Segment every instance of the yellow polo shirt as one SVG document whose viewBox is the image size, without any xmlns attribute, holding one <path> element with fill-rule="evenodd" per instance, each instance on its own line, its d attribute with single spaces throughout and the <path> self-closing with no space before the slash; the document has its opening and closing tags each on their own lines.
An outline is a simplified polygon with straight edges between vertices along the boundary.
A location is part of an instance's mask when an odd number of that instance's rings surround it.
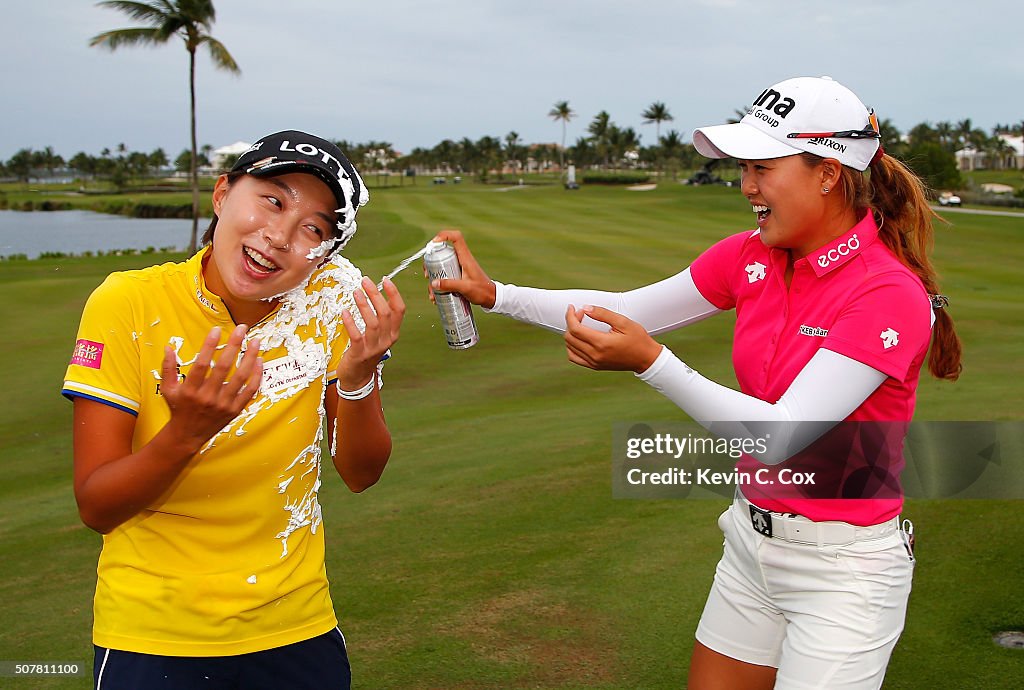
<svg viewBox="0 0 1024 690">
<path fill-rule="evenodd" d="M 254 652 L 306 640 L 337 626 L 325 570 L 325 546 L 317 493 L 320 483 L 325 384 L 332 380 L 348 339 L 338 313 L 359 280 L 359 270 L 338 256 L 249 333 L 260 337 L 265 369 L 260 391 L 244 410 L 197 454 L 172 486 L 151 505 L 103 537 L 94 605 L 94 643 L 102 647 L 167 656 L 221 656 Z M 132 449 L 143 447 L 170 419 L 170 410 L 159 392 L 164 345 L 176 348 L 180 373 L 184 377 L 212 326 L 222 327 L 222 345 L 235 326 L 222 300 L 206 288 L 201 269 L 209 248 L 186 261 L 112 274 L 88 298 L 63 388 L 64 396 L 90 398 L 137 416 Z"/>
</svg>

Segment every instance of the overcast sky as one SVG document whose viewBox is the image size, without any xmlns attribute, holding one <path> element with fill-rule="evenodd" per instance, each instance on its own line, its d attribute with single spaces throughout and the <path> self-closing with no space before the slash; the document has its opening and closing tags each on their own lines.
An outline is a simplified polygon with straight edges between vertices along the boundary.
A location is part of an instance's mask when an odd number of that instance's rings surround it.
<svg viewBox="0 0 1024 690">
<path fill-rule="evenodd" d="M 1024 4 L 1017 0 L 932 1 L 670 0 L 376 0 L 360 3 L 343 0 L 216 0 L 217 20 L 212 33 L 226 45 L 243 70 L 239 78 L 215 71 L 206 53 L 197 60 L 199 144 L 218 146 L 288 128 L 302 129 L 333 139 L 390 141 L 401 152 L 449 138 L 497 136 L 516 130 L 525 142 L 558 142 L 562 130 L 546 115 L 556 101 L 566 99 L 578 115 L 568 127 L 568 142 L 584 135 L 587 123 L 603 108 L 617 125 L 635 127 L 645 145 L 655 143 L 654 125 L 643 125 L 640 113 L 653 101 L 665 101 L 675 120 L 662 127 L 678 129 L 688 141 L 694 126 L 721 123 L 772 83 L 794 76 L 829 74 L 852 90 L 903 131 L 921 122 L 970 120 L 988 131 L 994 124 L 1024 121 Z M 79 151 L 95 154 L 123 143 L 132 150 L 164 149 L 172 159 L 188 145 L 187 53 L 179 39 L 158 48 L 126 48 L 114 53 L 88 47 L 89 38 L 101 31 L 135 25 L 126 16 L 83 0 L 6 2 L 0 36 L 4 75 L 0 86 L 0 158 L 7 159 L 19 148 L 51 146 L 67 159 Z"/>
</svg>

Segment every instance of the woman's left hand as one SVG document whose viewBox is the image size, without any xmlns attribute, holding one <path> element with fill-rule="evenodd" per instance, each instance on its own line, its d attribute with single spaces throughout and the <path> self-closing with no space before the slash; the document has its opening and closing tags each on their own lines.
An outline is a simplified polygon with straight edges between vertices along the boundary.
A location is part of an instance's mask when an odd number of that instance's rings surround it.
<svg viewBox="0 0 1024 690">
<path fill-rule="evenodd" d="M 384 295 L 379 291 L 371 279 L 363 277 L 360 290 L 354 290 L 353 297 L 366 328 L 360 332 L 351 313 L 347 310 L 342 313 L 342 320 L 350 339 L 350 345 L 344 354 L 337 370 L 338 384 L 343 390 L 357 390 L 366 384 L 376 373 L 377 366 L 385 352 L 398 340 L 401 323 L 405 313 L 406 307 L 397 287 L 386 277 L 383 282 Z"/>
<path fill-rule="evenodd" d="M 570 305 L 566 313 L 567 329 L 564 336 L 570 362 L 596 370 L 629 370 L 640 373 L 649 368 L 661 352 L 662 346 L 653 339 L 641 325 L 613 311 L 597 306 L 590 306 L 580 309 Z M 611 326 L 610 332 L 602 332 L 581 324 L 584 315 Z"/>
</svg>

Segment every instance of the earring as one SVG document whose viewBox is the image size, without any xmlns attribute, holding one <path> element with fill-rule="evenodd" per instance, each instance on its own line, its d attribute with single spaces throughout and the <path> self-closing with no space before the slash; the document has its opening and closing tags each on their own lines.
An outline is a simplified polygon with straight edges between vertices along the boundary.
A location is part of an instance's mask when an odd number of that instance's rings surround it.
<svg viewBox="0 0 1024 690">
<path fill-rule="evenodd" d="M 828 194 L 830 190 L 828 186 L 822 188 L 822 192 L 825 194 Z"/>
</svg>

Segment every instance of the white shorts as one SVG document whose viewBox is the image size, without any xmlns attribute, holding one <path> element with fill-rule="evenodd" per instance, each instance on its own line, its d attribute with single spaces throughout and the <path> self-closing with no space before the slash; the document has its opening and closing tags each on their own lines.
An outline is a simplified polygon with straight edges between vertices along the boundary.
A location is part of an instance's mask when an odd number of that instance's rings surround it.
<svg viewBox="0 0 1024 690">
<path fill-rule="evenodd" d="M 699 642 L 712 650 L 744 662 L 778 668 L 776 689 L 866 690 L 880 688 L 891 653 L 903 629 L 914 565 L 903 531 L 887 523 L 885 528 L 859 528 L 856 541 L 840 545 L 793 543 L 777 535 L 814 534 L 818 525 L 805 518 L 780 519 L 775 512 L 775 537 L 768 537 L 754 530 L 749 504 L 739 497 L 717 521 L 725 536 L 724 554 L 717 567 L 714 582 L 695 635 Z M 850 531 L 846 523 L 817 523 L 835 525 Z"/>
</svg>

